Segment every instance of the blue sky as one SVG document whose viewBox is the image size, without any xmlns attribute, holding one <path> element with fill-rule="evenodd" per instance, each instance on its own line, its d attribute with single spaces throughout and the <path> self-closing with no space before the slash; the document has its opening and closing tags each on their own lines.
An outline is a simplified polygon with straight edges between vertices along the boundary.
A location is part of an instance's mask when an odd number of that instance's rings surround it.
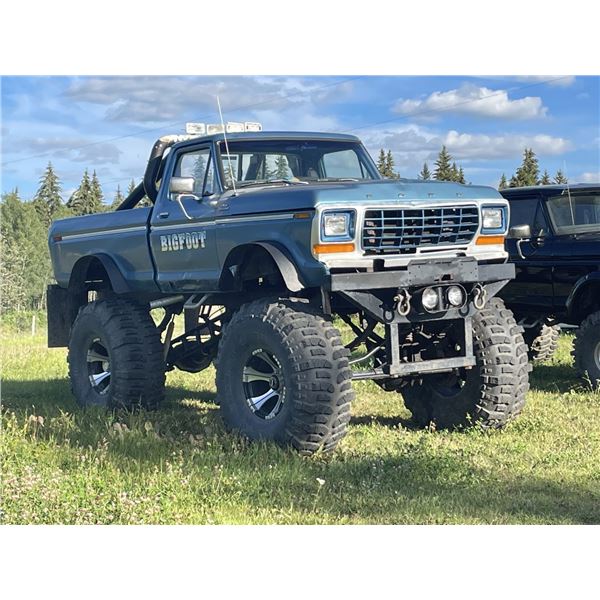
<svg viewBox="0 0 600 600">
<path fill-rule="evenodd" d="M 503 172 L 509 177 L 520 163 L 523 147 L 532 147 L 539 157 L 541 169 L 547 168 L 551 175 L 565 168 L 571 182 L 600 181 L 600 77 L 562 76 L 501 76 L 479 77 L 454 76 L 226 77 L 55 77 L 39 77 L 4 77 L 1 81 L 2 193 L 18 187 L 23 197 L 32 198 L 47 162 L 51 159 L 62 182 L 65 201 L 78 184 L 85 168 L 97 171 L 107 201 L 111 202 L 118 184 L 124 191 L 132 178 L 140 180 L 154 139 L 166 133 L 183 133 L 185 121 L 217 122 L 215 94 L 219 94 L 227 120 L 261 121 L 265 130 L 337 131 L 358 134 L 374 157 L 380 147 L 392 150 L 400 175 L 414 178 L 426 160 L 431 168 L 442 143 L 464 169 L 468 182 L 495 186 Z"/>
</svg>

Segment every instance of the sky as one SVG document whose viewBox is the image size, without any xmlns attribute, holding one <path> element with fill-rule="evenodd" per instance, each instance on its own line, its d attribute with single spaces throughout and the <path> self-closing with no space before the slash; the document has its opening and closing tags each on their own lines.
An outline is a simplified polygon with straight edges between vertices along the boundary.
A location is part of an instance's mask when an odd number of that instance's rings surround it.
<svg viewBox="0 0 600 600">
<path fill-rule="evenodd" d="M 65 202 L 80 182 L 84 169 L 96 170 L 108 203 L 112 202 L 117 186 L 126 191 L 131 179 L 141 180 L 153 142 L 164 133 L 183 133 L 187 121 L 214 123 L 219 121 L 215 96 L 219 95 L 226 121 L 261 121 L 264 130 L 329 131 L 351 133 L 359 136 L 375 160 L 381 147 L 392 150 L 397 171 L 404 177 L 415 178 L 426 160 L 431 170 L 442 143 L 464 169 L 467 182 L 496 187 L 503 172 L 509 178 L 520 164 L 524 147 L 532 147 L 538 157 L 541 170 L 547 169 L 552 176 L 561 168 L 572 182 L 600 182 L 600 76 L 348 76 L 337 77 L 283 76 L 206 77 L 194 76 L 141 76 L 89 77 L 39 76 L 3 77 L 0 81 L 1 107 L 1 191 L 5 193 L 17 187 L 23 199 L 32 199 L 48 161 L 52 161 L 61 182 Z"/>
</svg>

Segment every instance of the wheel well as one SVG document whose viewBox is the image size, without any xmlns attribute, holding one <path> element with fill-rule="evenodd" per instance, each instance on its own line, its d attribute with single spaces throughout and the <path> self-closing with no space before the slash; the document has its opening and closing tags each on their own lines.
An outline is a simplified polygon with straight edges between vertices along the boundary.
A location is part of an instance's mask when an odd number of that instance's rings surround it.
<svg viewBox="0 0 600 600">
<path fill-rule="evenodd" d="M 582 321 L 589 315 L 600 310 L 600 280 L 594 280 L 584 285 L 582 289 L 578 291 L 572 302 L 573 309 L 572 314 L 573 319 L 579 323 Z"/>
<path fill-rule="evenodd" d="M 259 245 L 251 244 L 238 247 L 231 251 L 224 264 L 219 282 L 219 289 L 226 291 L 239 291 L 257 288 L 259 286 L 281 289 L 287 289 L 286 282 L 276 261 L 266 248 Z"/>
<path fill-rule="evenodd" d="M 113 291 L 113 287 L 110 276 L 103 262 L 96 256 L 83 257 L 74 265 L 69 283 L 69 290 L 73 292 L 106 291 Z"/>
</svg>

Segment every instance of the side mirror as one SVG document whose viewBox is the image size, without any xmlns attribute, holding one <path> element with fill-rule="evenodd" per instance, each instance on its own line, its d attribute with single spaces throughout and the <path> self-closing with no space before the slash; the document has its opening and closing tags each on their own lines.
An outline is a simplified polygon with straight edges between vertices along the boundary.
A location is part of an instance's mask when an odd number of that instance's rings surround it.
<svg viewBox="0 0 600 600">
<path fill-rule="evenodd" d="M 169 191 L 171 194 L 184 195 L 194 195 L 194 186 L 195 182 L 194 178 L 190 177 L 171 177 L 169 184 Z"/>
<path fill-rule="evenodd" d="M 531 228 L 529 224 L 523 224 L 521 225 L 517 225 L 510 228 L 508 233 L 508 237 L 512 239 L 522 240 L 529 239 L 532 237 Z"/>
</svg>

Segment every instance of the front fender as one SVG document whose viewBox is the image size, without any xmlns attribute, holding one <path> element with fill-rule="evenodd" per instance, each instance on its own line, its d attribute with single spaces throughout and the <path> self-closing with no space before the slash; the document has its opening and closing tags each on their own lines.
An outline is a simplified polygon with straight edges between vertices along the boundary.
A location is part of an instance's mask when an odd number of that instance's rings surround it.
<svg viewBox="0 0 600 600">
<path fill-rule="evenodd" d="M 579 315 L 579 300 L 589 285 L 600 286 L 600 271 L 595 271 L 580 278 L 573 287 L 566 301 L 566 306 L 567 314 L 570 320 L 576 321 L 580 320 L 581 315 Z"/>
<path fill-rule="evenodd" d="M 102 253 L 88 255 L 83 257 L 78 260 L 73 267 L 69 281 L 69 289 L 76 289 L 83 285 L 88 275 L 90 268 L 93 267 L 95 261 L 98 261 L 104 269 L 109 279 L 113 291 L 118 294 L 124 294 L 132 291 L 130 286 L 120 270 L 114 260 L 110 255 Z"/>
</svg>

